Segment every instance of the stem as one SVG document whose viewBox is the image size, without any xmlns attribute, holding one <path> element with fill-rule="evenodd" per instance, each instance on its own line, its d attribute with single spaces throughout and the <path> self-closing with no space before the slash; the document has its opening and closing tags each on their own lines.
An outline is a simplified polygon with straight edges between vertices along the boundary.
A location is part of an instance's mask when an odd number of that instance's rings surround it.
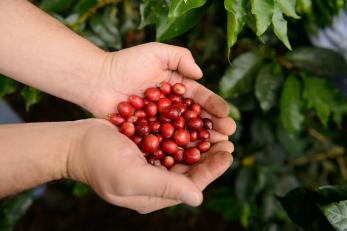
<svg viewBox="0 0 347 231">
<path fill-rule="evenodd" d="M 342 157 L 345 153 L 345 149 L 343 147 L 339 146 L 333 146 L 332 148 L 325 152 L 318 153 L 301 157 L 291 162 L 290 165 L 295 166 L 299 166 L 314 162 L 322 161 L 324 160 L 331 159 L 344 158 Z M 346 172 L 346 177 L 347 175 L 347 170 Z"/>
</svg>

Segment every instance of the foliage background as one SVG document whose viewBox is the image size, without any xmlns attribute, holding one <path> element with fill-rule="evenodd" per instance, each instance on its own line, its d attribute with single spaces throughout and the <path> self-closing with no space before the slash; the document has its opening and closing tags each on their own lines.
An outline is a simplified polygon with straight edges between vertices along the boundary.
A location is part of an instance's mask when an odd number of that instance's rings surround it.
<svg viewBox="0 0 347 231">
<path fill-rule="evenodd" d="M 160 229 L 208 229 L 225 230 L 229 228 L 236 230 L 299 230 L 293 221 L 307 230 L 344 230 L 346 222 L 347 195 L 343 186 L 317 188 L 322 185 L 343 185 L 347 179 L 347 172 L 345 160 L 346 146 L 346 119 L 347 105 L 340 92 L 330 81 L 329 76 L 347 76 L 347 65 L 345 59 L 334 51 L 312 47 L 309 39 L 318 29 L 330 25 L 333 19 L 347 5 L 344 0 L 325 1 L 321 0 L 227 0 L 223 1 L 201 0 L 133 0 L 38 0 L 33 2 L 73 30 L 104 49 L 112 51 L 155 40 L 188 47 L 204 71 L 203 84 L 222 95 L 230 104 L 232 117 L 237 120 L 238 130 L 232 138 L 235 144 L 234 163 L 231 169 L 206 190 L 204 204 L 196 209 L 180 206 L 144 216 L 105 204 L 92 193 L 88 187 L 70 182 L 61 182 L 47 185 L 43 197 L 35 197 L 30 191 L 2 201 L 0 205 L 0 230 L 45 230 L 49 227 L 54 230 L 87 229 L 126 229 L 132 226 L 147 230 Z M 75 106 L 0 76 L 0 96 L 4 97 L 26 121 L 47 121 L 80 119 L 91 116 Z"/>
</svg>

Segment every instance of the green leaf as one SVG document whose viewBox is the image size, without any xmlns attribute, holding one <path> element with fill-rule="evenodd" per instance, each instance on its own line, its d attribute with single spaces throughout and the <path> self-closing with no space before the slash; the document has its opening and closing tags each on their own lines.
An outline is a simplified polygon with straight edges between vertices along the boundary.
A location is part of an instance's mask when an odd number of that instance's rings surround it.
<svg viewBox="0 0 347 231">
<path fill-rule="evenodd" d="M 274 10 L 274 0 L 251 0 L 252 6 L 252 13 L 255 17 L 256 18 L 256 22 L 257 36 L 261 36 L 267 29 L 270 25 L 271 23 Z"/>
<path fill-rule="evenodd" d="M 332 226 L 338 231 L 346 231 L 347 229 L 347 200 L 343 200 L 345 201 L 336 202 L 322 207 L 322 209 L 326 217 Z"/>
<path fill-rule="evenodd" d="M 192 0 L 188 1 L 178 0 L 172 0 L 169 8 L 169 12 L 168 16 L 169 18 L 169 22 L 183 15 L 192 9 L 201 7 L 202 6 L 206 3 L 206 0 Z"/>
<path fill-rule="evenodd" d="M 262 110 L 267 111 L 271 109 L 276 103 L 277 98 L 278 90 L 283 80 L 281 70 L 279 66 L 275 66 L 275 68 L 272 64 L 268 64 L 270 65 L 263 66 L 261 70 L 259 72 L 256 78 L 255 89 L 255 94 L 259 102 L 262 109 Z"/>
<path fill-rule="evenodd" d="M 97 4 L 97 0 L 80 0 L 75 6 L 72 12 L 72 14 L 82 15 L 92 8 L 94 6 Z"/>
<path fill-rule="evenodd" d="M 0 75 L 0 97 L 4 97 L 6 95 L 10 94 L 14 92 L 18 89 L 18 83 L 15 81 L 11 79 L 4 76 Z"/>
<path fill-rule="evenodd" d="M 229 116 L 235 120 L 240 120 L 241 118 L 241 114 L 237 106 L 231 103 L 229 103 Z"/>
<path fill-rule="evenodd" d="M 29 111 L 31 107 L 32 106 L 40 102 L 43 96 L 43 93 L 36 89 L 29 87 L 25 87 L 21 92 L 21 94 L 25 101 L 25 106 L 27 111 Z"/>
<path fill-rule="evenodd" d="M 343 75 L 347 75 L 347 63 L 343 56 L 336 52 L 329 49 L 324 48 L 310 47 L 302 47 L 304 48 L 299 48 L 293 51 L 294 52 L 289 52 L 286 56 L 287 59 L 300 69 L 308 71 L 314 74 L 326 76 Z"/>
<path fill-rule="evenodd" d="M 78 182 L 74 184 L 73 191 L 73 195 L 77 197 L 83 197 L 89 195 L 93 192 L 91 188 L 88 185 L 81 183 Z"/>
<path fill-rule="evenodd" d="M 274 12 L 272 18 L 273 29 L 275 34 L 283 43 L 289 50 L 292 50 L 292 48 L 289 41 L 287 33 L 287 21 L 283 18 L 283 14 L 278 5 L 276 4 L 275 3 Z"/>
<path fill-rule="evenodd" d="M 300 17 L 297 15 L 296 10 L 296 0 L 275 0 L 277 4 L 278 4 L 281 11 L 286 15 L 293 18 L 299 19 Z"/>
<path fill-rule="evenodd" d="M 300 131 L 301 131 L 303 122 L 304 120 L 304 116 L 302 110 L 303 103 L 301 98 L 302 88 L 300 80 L 295 76 L 290 76 L 285 80 L 283 88 L 280 99 L 280 118 L 282 123 L 284 127 L 291 135 L 295 134 Z"/>
<path fill-rule="evenodd" d="M 54 12 L 57 13 L 62 14 L 69 10 L 75 3 L 76 5 L 76 0 L 42 0 L 40 3 L 40 8 L 46 11 Z"/>
<path fill-rule="evenodd" d="M 141 22 L 139 28 L 141 29 L 148 25 L 155 24 L 156 24 L 163 14 L 167 14 L 168 7 L 166 2 L 163 0 L 141 0 L 140 6 Z"/>
<path fill-rule="evenodd" d="M 247 1 L 245 0 L 226 0 L 224 1 L 225 9 L 228 11 L 227 16 L 227 29 L 228 51 L 228 59 L 230 55 L 230 48 L 236 43 L 238 34 L 242 31 L 246 22 L 247 12 Z"/>
<path fill-rule="evenodd" d="M 220 82 L 220 86 L 221 94 L 225 97 L 236 97 L 251 90 L 253 82 L 254 76 L 254 72 L 258 67 L 258 63 L 260 62 L 260 58 L 256 54 L 252 52 L 248 52 L 241 55 L 235 59 L 232 63 L 227 69 Z"/>
<path fill-rule="evenodd" d="M 318 117 L 324 126 L 327 127 L 330 116 L 334 113 L 334 121 L 339 124 L 341 122 L 342 118 L 347 112 L 347 105 L 344 101 L 339 91 L 331 84 L 329 80 L 320 78 L 313 77 L 309 77 L 305 76 L 304 79 L 304 87 L 303 96 L 307 101 L 307 108 L 313 108 L 316 112 Z"/>
</svg>

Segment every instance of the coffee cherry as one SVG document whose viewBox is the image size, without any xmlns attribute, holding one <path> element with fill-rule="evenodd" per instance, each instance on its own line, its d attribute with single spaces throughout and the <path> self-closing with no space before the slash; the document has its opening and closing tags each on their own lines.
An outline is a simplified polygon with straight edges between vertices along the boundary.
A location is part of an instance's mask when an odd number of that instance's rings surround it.
<svg viewBox="0 0 347 231">
<path fill-rule="evenodd" d="M 190 132 L 190 142 L 194 142 L 198 140 L 198 131 L 194 130 L 193 130 L 191 131 Z"/>
<path fill-rule="evenodd" d="M 162 98 L 158 100 L 157 105 L 158 111 L 161 112 L 163 111 L 163 109 L 171 105 L 171 103 L 172 103 L 170 99 L 166 98 Z"/>
<path fill-rule="evenodd" d="M 137 135 L 141 136 L 145 136 L 149 135 L 150 129 L 149 125 L 147 124 L 137 124 L 135 128 L 136 132 Z"/>
<path fill-rule="evenodd" d="M 125 120 L 123 117 L 121 117 L 118 113 L 114 113 L 110 115 L 110 119 L 109 119 L 111 123 L 117 126 L 119 126 L 126 121 Z"/>
<path fill-rule="evenodd" d="M 211 145 L 211 143 L 207 141 L 202 141 L 198 143 L 198 146 L 197 146 L 201 153 L 202 152 L 206 152 L 210 149 Z"/>
<path fill-rule="evenodd" d="M 185 120 L 188 120 L 193 118 L 197 118 L 198 116 L 197 112 L 196 111 L 188 110 L 184 112 L 183 116 Z"/>
<path fill-rule="evenodd" d="M 197 163 L 200 159 L 201 155 L 199 149 L 198 149 L 194 147 L 190 148 L 189 148 L 184 151 L 183 160 L 185 163 L 191 165 Z"/>
<path fill-rule="evenodd" d="M 177 83 L 172 86 L 172 91 L 177 95 L 183 95 L 186 91 L 186 87 L 181 83 Z"/>
<path fill-rule="evenodd" d="M 172 124 L 170 123 L 165 123 L 161 125 L 160 130 L 161 134 L 164 138 L 168 138 L 172 137 L 172 136 L 174 133 L 174 128 Z"/>
<path fill-rule="evenodd" d="M 144 102 L 144 106 L 148 105 L 151 101 L 147 100 L 149 99 L 144 98 L 143 100 Z"/>
<path fill-rule="evenodd" d="M 148 117 L 152 117 L 156 116 L 157 112 L 157 105 L 155 103 L 151 102 L 150 102 L 146 105 L 145 110 L 145 111 Z"/>
<path fill-rule="evenodd" d="M 168 98 L 173 102 L 181 102 L 182 98 L 180 96 L 176 95 L 170 95 L 166 98 Z"/>
<path fill-rule="evenodd" d="M 132 137 L 135 133 L 135 127 L 133 123 L 129 122 L 125 122 L 121 125 L 120 130 L 120 132 L 127 136 L 128 137 Z"/>
<path fill-rule="evenodd" d="M 177 150 L 178 149 L 178 145 L 173 141 L 169 139 L 164 139 L 161 144 L 161 150 L 162 150 L 166 153 L 170 154 L 174 154 Z"/>
<path fill-rule="evenodd" d="M 157 121 L 157 117 L 149 117 L 148 120 L 150 122 L 152 122 Z"/>
<path fill-rule="evenodd" d="M 185 112 L 186 108 L 187 108 L 186 105 L 180 102 L 174 102 L 173 105 L 174 106 L 180 109 L 180 112 L 181 114 Z"/>
<path fill-rule="evenodd" d="M 147 160 L 148 163 L 154 166 L 161 166 L 161 163 L 159 159 L 158 161 L 155 157 L 155 156 L 152 155 L 148 157 Z"/>
<path fill-rule="evenodd" d="M 156 134 L 156 135 L 158 138 L 160 144 L 164 138 L 163 137 L 161 134 Z"/>
<path fill-rule="evenodd" d="M 153 153 L 153 156 L 156 157 L 154 158 L 158 160 L 162 159 L 165 155 L 165 153 L 161 150 L 160 149 L 158 150 L 157 151 Z"/>
<path fill-rule="evenodd" d="M 169 119 L 175 119 L 179 117 L 181 113 L 181 112 L 180 108 L 179 108 L 175 106 L 167 106 L 169 107 L 165 107 L 162 112 L 162 115 Z"/>
<path fill-rule="evenodd" d="M 142 143 L 142 148 L 145 153 L 152 153 L 156 152 L 159 148 L 159 141 L 157 136 L 153 135 L 149 135 L 145 137 Z"/>
<path fill-rule="evenodd" d="M 204 129 L 203 129 L 199 131 L 198 134 L 198 138 L 202 140 L 208 140 L 210 137 L 210 132 L 208 130 Z"/>
<path fill-rule="evenodd" d="M 195 103 L 191 105 L 191 110 L 194 111 L 199 115 L 201 114 L 202 110 L 202 108 L 200 104 L 196 103 Z"/>
<path fill-rule="evenodd" d="M 133 115 L 135 111 L 135 109 L 130 103 L 123 101 L 118 104 L 117 109 L 119 113 L 122 117 L 127 118 Z"/>
<path fill-rule="evenodd" d="M 187 109 L 188 108 L 193 104 L 193 100 L 189 98 L 183 98 L 182 101 L 183 104 L 186 105 Z"/>
<path fill-rule="evenodd" d="M 160 98 L 161 93 L 160 90 L 159 90 L 155 87 L 151 87 L 147 89 L 144 94 L 147 99 L 151 101 L 158 101 Z"/>
<path fill-rule="evenodd" d="M 165 95 L 167 95 L 171 93 L 171 84 L 167 82 L 161 82 L 159 87 L 161 92 Z"/>
<path fill-rule="evenodd" d="M 162 93 L 161 92 L 159 99 L 164 98 L 166 98 L 166 96 Z"/>
<path fill-rule="evenodd" d="M 213 123 L 211 119 L 207 118 L 203 118 L 204 128 L 210 130 L 213 128 Z"/>
<path fill-rule="evenodd" d="M 133 116 L 131 116 L 127 118 L 127 121 L 133 123 L 133 124 L 137 122 L 138 118 L 139 117 Z"/>
<path fill-rule="evenodd" d="M 190 130 L 196 130 L 198 131 L 202 129 L 203 125 L 203 121 L 199 118 L 192 118 L 188 120 L 188 126 Z"/>
<path fill-rule="evenodd" d="M 131 138 L 134 143 L 138 146 L 140 146 L 141 142 L 143 138 L 140 136 L 135 135 Z"/>
<path fill-rule="evenodd" d="M 158 121 L 153 121 L 155 122 L 151 122 L 150 125 L 150 131 L 156 133 L 160 131 L 161 123 Z"/>
<path fill-rule="evenodd" d="M 172 121 L 171 124 L 177 129 L 186 127 L 185 126 L 185 121 L 183 117 L 181 116 L 177 118 Z"/>
<path fill-rule="evenodd" d="M 167 123 L 171 122 L 171 119 L 168 118 L 162 115 L 159 117 L 159 121 L 163 123 Z"/>
<path fill-rule="evenodd" d="M 136 108 L 138 110 L 142 109 L 144 106 L 144 101 L 142 97 L 135 95 L 131 95 L 129 98 L 129 100 L 130 104 Z"/>
<path fill-rule="evenodd" d="M 173 157 L 171 156 L 166 156 L 162 159 L 161 164 L 164 166 L 168 169 L 170 169 L 175 163 L 175 161 Z"/>
<path fill-rule="evenodd" d="M 176 152 L 173 154 L 172 155 L 176 162 L 181 162 L 183 160 L 184 150 L 185 149 L 179 148 L 178 148 Z"/>
<path fill-rule="evenodd" d="M 145 118 L 138 118 L 137 123 L 136 121 L 136 125 L 148 125 L 149 123 L 147 119 Z"/>
<path fill-rule="evenodd" d="M 190 135 L 188 131 L 184 129 L 178 129 L 174 134 L 174 140 L 176 143 L 177 144 L 181 146 L 186 146 L 190 141 Z"/>
<path fill-rule="evenodd" d="M 145 112 L 146 111 L 141 110 L 137 110 L 134 114 L 134 116 L 136 116 L 138 118 L 143 118 L 147 116 Z"/>
</svg>

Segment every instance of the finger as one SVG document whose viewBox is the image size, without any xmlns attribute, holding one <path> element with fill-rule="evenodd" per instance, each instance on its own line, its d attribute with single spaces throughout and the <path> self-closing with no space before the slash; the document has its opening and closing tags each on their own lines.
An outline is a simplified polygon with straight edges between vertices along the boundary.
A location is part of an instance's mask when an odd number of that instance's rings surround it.
<svg viewBox="0 0 347 231">
<path fill-rule="evenodd" d="M 159 44 L 164 47 L 161 50 L 160 48 L 160 52 L 166 52 L 165 56 L 164 56 L 166 59 L 164 64 L 169 70 L 178 72 L 182 75 L 188 78 L 196 79 L 200 79 L 203 75 L 202 71 L 199 66 L 195 63 L 194 59 L 190 51 L 186 48 L 175 46 L 163 44 Z M 164 57 L 160 57 L 161 60 Z"/>
<path fill-rule="evenodd" d="M 234 120 L 229 117 L 220 118 L 216 117 L 205 111 L 202 112 L 202 117 L 205 118 L 209 118 L 212 120 L 213 124 L 213 130 L 217 131 L 218 132 L 229 136 L 233 134 L 235 132 L 236 128 L 236 124 Z"/>
<path fill-rule="evenodd" d="M 133 170 L 129 169 L 127 173 L 136 177 L 129 177 L 128 185 L 130 185 L 132 189 L 132 193 L 128 194 L 130 196 L 148 196 L 157 197 L 182 201 L 187 204 L 193 206 L 198 206 L 202 201 L 202 193 L 193 183 L 193 182 L 186 177 L 180 174 L 175 173 L 165 170 L 146 164 L 139 166 L 134 166 Z"/>
<path fill-rule="evenodd" d="M 227 141 L 228 140 L 228 136 L 220 133 L 213 130 L 209 130 L 210 134 L 210 137 L 209 142 L 213 144 L 223 141 Z"/>
<path fill-rule="evenodd" d="M 234 147 L 232 143 L 228 141 L 223 141 L 213 145 L 207 153 L 206 158 L 203 158 L 202 158 L 201 162 L 204 162 L 205 160 L 207 158 L 214 153 L 219 152 L 226 152 L 231 153 L 234 151 Z M 169 170 L 171 171 L 182 174 L 188 172 L 190 168 L 191 169 L 195 167 L 183 164 L 176 164 Z"/>
</svg>

